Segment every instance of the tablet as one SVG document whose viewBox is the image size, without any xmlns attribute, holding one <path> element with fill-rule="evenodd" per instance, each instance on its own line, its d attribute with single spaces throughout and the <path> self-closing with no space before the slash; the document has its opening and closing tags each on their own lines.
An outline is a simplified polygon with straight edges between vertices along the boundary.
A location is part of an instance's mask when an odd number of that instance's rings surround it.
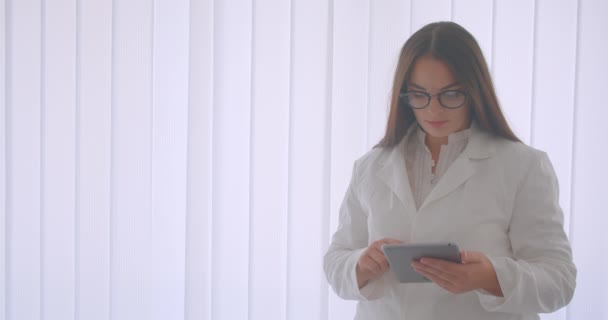
<svg viewBox="0 0 608 320">
<path fill-rule="evenodd" d="M 413 244 L 405 245 L 401 244 L 393 245 L 383 245 L 382 249 L 389 263 L 390 268 L 400 283 L 413 283 L 430 282 L 430 280 L 414 270 L 410 262 L 418 260 L 423 257 L 434 258 L 460 263 L 461 262 L 459 249 L 457 245 L 450 243 L 445 243 L 441 244 Z"/>
</svg>

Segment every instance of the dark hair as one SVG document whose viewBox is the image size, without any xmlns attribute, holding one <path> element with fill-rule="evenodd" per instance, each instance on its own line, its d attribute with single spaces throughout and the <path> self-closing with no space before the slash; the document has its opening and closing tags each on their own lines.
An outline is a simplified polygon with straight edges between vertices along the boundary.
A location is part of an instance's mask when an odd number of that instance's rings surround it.
<svg viewBox="0 0 608 320">
<path fill-rule="evenodd" d="M 462 84 L 468 94 L 471 107 L 472 118 L 482 130 L 512 141 L 520 141 L 511 130 L 500 108 L 487 65 L 477 41 L 466 29 L 453 22 L 435 22 L 425 26 L 413 34 L 406 42 L 401 50 L 393 82 L 390 109 L 385 135 L 375 147 L 391 147 L 399 143 L 411 125 L 416 122 L 413 111 L 399 100 L 399 95 L 410 76 L 414 65 L 417 59 L 422 56 L 430 56 L 446 63 L 458 82 Z"/>
</svg>

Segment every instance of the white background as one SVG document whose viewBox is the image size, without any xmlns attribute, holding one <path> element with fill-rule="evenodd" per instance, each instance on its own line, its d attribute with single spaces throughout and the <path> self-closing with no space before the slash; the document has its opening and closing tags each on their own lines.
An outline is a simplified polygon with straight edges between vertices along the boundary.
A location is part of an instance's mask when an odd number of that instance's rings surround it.
<svg viewBox="0 0 608 320">
<path fill-rule="evenodd" d="M 411 33 L 430 21 L 455 20 L 475 34 L 491 67 L 500 102 L 516 134 L 527 143 L 548 152 L 558 174 L 562 204 L 578 270 L 578 285 L 571 305 L 542 319 L 608 319 L 608 212 L 605 205 L 608 175 L 606 143 L 608 72 L 608 1 L 602 0 L 214 0 L 6 0 L 0 4 L 0 127 L 0 320 L 59 319 L 353 319 L 354 304 L 335 297 L 322 275 L 322 256 L 337 225 L 337 211 L 349 180 L 353 161 L 378 142 L 384 129 L 393 70 L 400 47 Z"/>
</svg>

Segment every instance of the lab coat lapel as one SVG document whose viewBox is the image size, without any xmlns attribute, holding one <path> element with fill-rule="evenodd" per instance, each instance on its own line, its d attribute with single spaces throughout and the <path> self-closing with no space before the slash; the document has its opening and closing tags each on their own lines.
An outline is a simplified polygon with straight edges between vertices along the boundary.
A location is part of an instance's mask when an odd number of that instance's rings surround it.
<svg viewBox="0 0 608 320">
<path fill-rule="evenodd" d="M 408 212 L 412 214 L 416 212 L 416 209 L 412 192 L 409 181 L 409 179 L 406 168 L 405 158 L 402 152 L 404 145 L 408 138 L 407 134 L 398 145 L 394 147 L 384 163 L 382 168 L 378 171 L 378 176 L 392 191 L 403 204 Z"/>
<path fill-rule="evenodd" d="M 446 196 L 455 190 L 469 179 L 475 172 L 474 166 L 472 163 L 473 159 L 483 159 L 493 156 L 495 152 L 495 146 L 492 141 L 493 139 L 490 135 L 480 130 L 476 122 L 473 122 L 471 129 L 471 135 L 468 143 L 465 149 L 460 155 L 452 164 L 440 179 L 436 186 L 432 190 L 425 200 L 419 210 L 422 210 L 425 206 Z"/>
<path fill-rule="evenodd" d="M 451 165 L 441 178 L 437 184 L 426 198 L 420 209 L 421 210 L 431 202 L 439 200 L 453 191 L 466 181 L 467 181 L 474 171 L 471 161 L 466 154 L 462 153 Z"/>
</svg>

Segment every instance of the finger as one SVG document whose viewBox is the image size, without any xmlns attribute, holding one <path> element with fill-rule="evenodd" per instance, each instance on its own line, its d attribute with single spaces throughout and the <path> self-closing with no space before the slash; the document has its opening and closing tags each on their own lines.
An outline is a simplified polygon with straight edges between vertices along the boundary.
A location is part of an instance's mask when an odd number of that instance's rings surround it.
<svg viewBox="0 0 608 320">
<path fill-rule="evenodd" d="M 363 258 L 361 264 L 364 269 L 373 274 L 377 274 L 382 272 L 383 269 L 381 265 L 378 263 L 368 254 L 367 256 Z"/>
<path fill-rule="evenodd" d="M 401 241 L 396 239 L 390 238 L 384 238 L 386 239 L 382 239 L 384 240 L 384 244 L 400 244 L 403 242 Z"/>
<path fill-rule="evenodd" d="M 440 277 L 433 273 L 428 271 L 428 270 L 417 268 L 415 268 L 416 271 L 434 283 L 443 288 L 451 292 L 456 293 L 457 293 L 457 290 L 453 283 L 447 280 Z"/>
<path fill-rule="evenodd" d="M 381 249 L 383 245 L 399 244 L 403 243 L 401 241 L 396 239 L 390 238 L 384 238 L 374 242 L 369 246 Z"/>
<path fill-rule="evenodd" d="M 486 258 L 486 257 L 483 253 L 475 251 L 463 251 L 464 254 L 462 259 L 464 264 L 465 263 L 476 263 L 483 262 Z"/>
<path fill-rule="evenodd" d="M 421 263 L 423 262 L 419 262 L 412 264 L 417 268 L 431 274 L 435 276 L 451 283 L 457 283 L 461 277 L 459 273 L 453 270 L 449 269 L 444 269 L 440 266 Z M 440 263 L 441 265 L 445 265 L 444 263 Z M 442 260 L 438 262 L 443 262 Z M 427 262 L 428 263 L 428 259 Z"/>
<path fill-rule="evenodd" d="M 461 264 L 456 263 L 439 259 L 429 258 L 424 257 L 420 259 L 420 263 L 431 268 L 443 273 L 451 275 L 456 275 L 460 274 L 460 270 Z"/>
<path fill-rule="evenodd" d="M 426 274 L 430 274 L 435 276 L 438 277 L 445 278 L 444 274 L 441 270 L 433 268 L 432 266 L 423 264 L 419 262 L 414 262 L 413 261 L 412 266 L 415 270 L 419 272 L 423 272 Z"/>
<path fill-rule="evenodd" d="M 384 269 L 388 268 L 388 261 L 385 256 L 383 252 L 380 249 L 376 248 L 372 248 L 369 253 L 369 256 Z"/>
</svg>

